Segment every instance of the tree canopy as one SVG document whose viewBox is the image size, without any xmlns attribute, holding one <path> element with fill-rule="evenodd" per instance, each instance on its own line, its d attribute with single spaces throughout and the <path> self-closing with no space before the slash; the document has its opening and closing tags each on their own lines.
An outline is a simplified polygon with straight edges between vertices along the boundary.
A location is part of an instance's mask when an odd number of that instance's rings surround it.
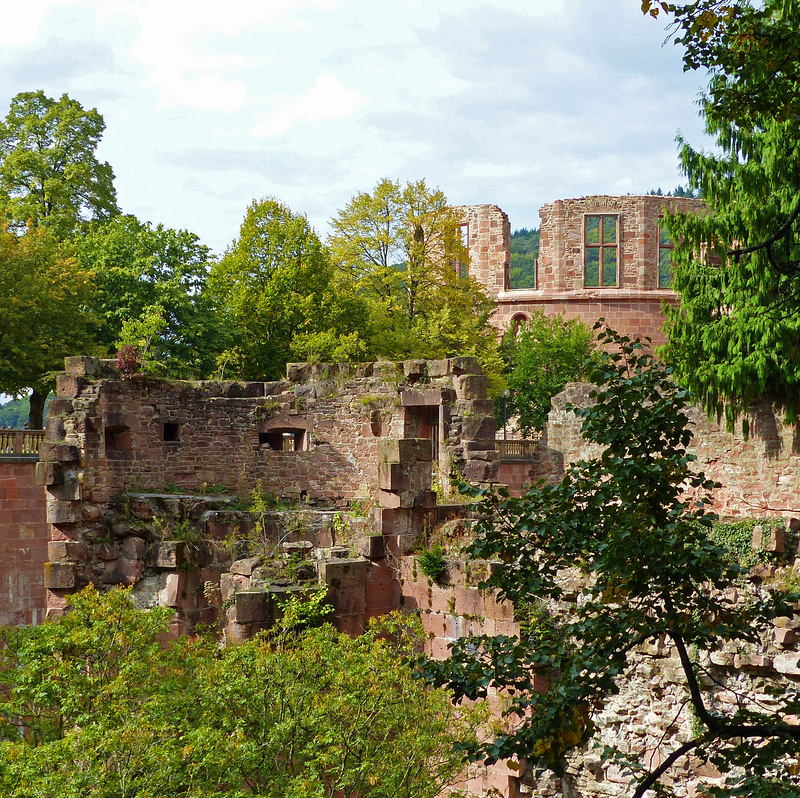
<svg viewBox="0 0 800 798">
<path fill-rule="evenodd" d="M 76 101 L 64 94 L 57 100 L 49 98 L 41 91 L 19 93 L 12 99 L 8 115 L 0 125 L 0 210 L 4 211 L 13 229 L 21 229 L 28 225 L 45 225 L 57 236 L 63 238 L 71 234 L 83 222 L 93 219 L 107 219 L 118 212 L 112 170 L 109 164 L 99 162 L 95 153 L 105 127 L 102 116 L 94 109 L 86 110 Z"/>
<path fill-rule="evenodd" d="M 496 334 L 488 322 L 494 305 L 467 271 L 468 253 L 459 235 L 460 216 L 449 206 L 443 191 L 429 188 L 423 180 L 405 185 L 384 178 L 371 193 L 359 193 L 332 220 L 333 233 L 329 240 L 333 260 L 342 280 L 352 284 L 358 294 L 366 299 L 369 316 L 369 346 L 375 354 L 391 359 L 418 358 L 441 358 L 460 354 L 476 356 L 492 380 L 498 384 L 500 367 L 496 344 Z"/>
<path fill-rule="evenodd" d="M 118 215 L 106 223 L 95 225 L 75 241 L 76 259 L 94 275 L 95 293 L 92 306 L 96 314 L 95 340 L 106 354 L 114 354 L 123 337 L 123 327 L 129 332 L 132 324 L 141 328 L 154 318 L 159 320 L 157 339 L 151 343 L 154 356 L 172 376 L 208 377 L 215 370 L 217 353 L 223 348 L 221 324 L 206 288 L 210 258 L 209 249 L 192 233 L 143 222 L 130 215 Z"/>
<path fill-rule="evenodd" d="M 677 214 L 665 222 L 676 245 L 674 253 L 674 287 L 681 297 L 681 307 L 667 310 L 669 343 L 663 354 L 676 364 L 678 376 L 695 391 L 710 413 L 725 413 L 730 424 L 758 397 L 765 396 L 786 404 L 790 420 L 796 418 L 800 401 L 800 311 L 800 244 L 797 218 L 800 211 L 800 128 L 796 111 L 798 96 L 797 70 L 800 47 L 800 11 L 794 3 L 775 0 L 754 6 L 750 2 L 723 3 L 704 1 L 674 8 L 687 68 L 707 67 L 711 74 L 708 90 L 700 103 L 708 132 L 716 138 L 717 151 L 705 154 L 681 139 L 681 162 L 691 189 L 701 191 L 709 212 L 700 217 Z"/>
<path fill-rule="evenodd" d="M 43 406 L 54 371 L 62 370 L 64 356 L 92 350 L 91 324 L 94 319 L 89 309 L 92 286 L 92 274 L 75 260 L 67 246 L 55 240 L 44 229 L 31 229 L 21 236 L 0 228 L 0 391 L 18 395 L 32 388 L 30 424 L 32 428 L 41 428 Z"/>
<path fill-rule="evenodd" d="M 501 345 L 501 353 L 506 366 L 506 378 L 508 386 L 507 410 L 510 417 L 515 417 L 524 436 L 543 429 L 551 408 L 551 399 L 563 389 L 566 383 L 581 378 L 584 363 L 594 350 L 594 335 L 591 329 L 579 320 L 566 320 L 560 315 L 552 316 L 541 310 L 533 312 L 528 322 L 510 329 L 504 334 Z"/>
<path fill-rule="evenodd" d="M 512 601 L 518 612 L 544 612 L 565 597 L 560 575 L 576 568 L 585 576 L 578 601 L 561 603 L 557 624 L 539 624 L 520 638 L 500 635 L 463 638 L 453 644 L 450 660 L 424 663 L 424 672 L 436 683 L 451 686 L 458 696 L 475 699 L 495 688 L 507 697 L 510 731 L 472 749 L 474 757 L 491 761 L 516 755 L 536 764 L 562 773 L 567 752 L 589 741 L 594 731 L 592 716 L 618 691 L 631 651 L 644 642 L 666 637 L 680 661 L 686 698 L 694 714 L 691 737 L 667 753 L 650 771 L 639 762 L 636 751 L 607 750 L 604 755 L 631 773 L 636 798 L 652 788 L 667 796 L 671 791 L 657 781 L 673 764 L 690 754 L 702 761 L 711 760 L 728 777 L 726 786 L 705 788 L 718 795 L 796 795 L 800 781 L 792 763 L 800 751 L 800 730 L 790 720 L 800 709 L 800 695 L 794 687 L 782 688 L 783 709 L 773 713 L 756 704 L 736 700 L 711 707 L 699 684 L 700 660 L 726 641 L 756 644 L 772 618 L 788 613 L 798 594 L 742 592 L 737 604 L 727 589 L 736 584 L 742 570 L 708 535 L 713 517 L 703 510 L 713 483 L 691 469 L 692 455 L 686 450 L 692 437 L 685 412 L 691 396 L 671 379 L 670 369 L 654 360 L 642 345 L 608 332 L 591 376 L 593 405 L 571 408 L 582 420 L 583 438 L 602 447 L 601 455 L 571 464 L 560 484 L 534 486 L 523 498 L 509 498 L 507 492 L 470 491 L 477 500 L 476 537 L 466 548 L 472 557 L 497 563 L 482 586 Z"/>
<path fill-rule="evenodd" d="M 395 616 L 356 638 L 338 634 L 329 626 L 302 630 L 288 623 L 254 639 L 220 649 L 213 635 L 164 641 L 172 609 L 136 610 L 129 592 L 116 590 L 102 595 L 90 589 L 70 597 L 71 611 L 64 617 L 32 628 L 3 628 L 0 650 L 0 791 L 9 798 L 61 796 L 65 798 L 203 798 L 223 794 L 232 798 L 329 798 L 340 794 L 377 798 L 433 798 L 460 773 L 464 759 L 451 745 L 457 734 L 473 735 L 480 713 L 456 711 L 443 691 L 425 690 L 404 662 L 418 640 L 416 629 Z"/>
<path fill-rule="evenodd" d="M 239 238 L 231 245 L 221 260 L 212 266 L 209 282 L 211 291 L 226 320 L 231 337 L 229 351 L 233 367 L 245 378 L 280 378 L 283 374 L 285 365 L 293 356 L 292 344 L 301 341 L 306 350 L 342 348 L 341 359 L 357 359 L 364 346 L 357 333 L 363 324 L 364 311 L 359 298 L 346 290 L 339 291 L 333 281 L 333 269 L 327 252 L 305 216 L 296 214 L 274 198 L 251 203 L 241 227 Z"/>
</svg>

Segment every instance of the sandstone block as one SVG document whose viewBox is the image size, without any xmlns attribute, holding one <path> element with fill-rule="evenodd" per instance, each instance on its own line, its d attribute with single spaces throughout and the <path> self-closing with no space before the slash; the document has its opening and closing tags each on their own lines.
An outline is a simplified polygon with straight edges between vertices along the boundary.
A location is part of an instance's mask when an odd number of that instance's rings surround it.
<svg viewBox="0 0 800 798">
<path fill-rule="evenodd" d="M 60 500 L 67 501 L 80 501 L 83 496 L 83 485 L 76 479 L 65 478 L 63 484 L 51 486 L 49 491 L 51 495 Z"/>
<path fill-rule="evenodd" d="M 371 560 L 384 558 L 385 552 L 385 546 L 383 537 L 378 535 L 373 535 L 356 538 L 354 547 L 357 555 Z"/>
<path fill-rule="evenodd" d="M 129 536 L 124 539 L 122 543 L 121 552 L 124 557 L 132 560 L 144 558 L 146 550 L 146 542 L 143 538 L 136 536 Z"/>
<path fill-rule="evenodd" d="M 48 523 L 56 525 L 69 524 L 73 524 L 79 522 L 79 515 L 70 501 L 63 501 L 53 496 L 48 494 L 46 501 L 46 519 Z"/>
<path fill-rule="evenodd" d="M 119 547 L 115 544 L 103 543 L 98 548 L 97 555 L 100 560 L 113 560 L 119 557 Z"/>
<path fill-rule="evenodd" d="M 484 439 L 494 441 L 496 426 L 495 420 L 493 416 L 471 416 L 463 418 L 462 425 L 462 439 L 467 440 L 471 440 Z"/>
<path fill-rule="evenodd" d="M 773 640 L 778 647 L 785 648 L 792 646 L 796 643 L 798 638 L 795 630 L 788 628 L 775 628 L 773 634 Z"/>
<path fill-rule="evenodd" d="M 48 541 L 48 559 L 52 562 L 72 561 L 77 562 L 83 560 L 86 555 L 86 546 L 82 541 L 62 540 Z"/>
<path fill-rule="evenodd" d="M 427 362 L 427 372 L 429 377 L 434 378 L 439 378 L 448 376 L 451 374 L 450 369 L 450 361 L 444 359 L 442 360 L 431 360 Z"/>
<path fill-rule="evenodd" d="M 308 381 L 311 377 L 311 366 L 307 363 L 287 363 L 286 368 L 286 381 L 295 383 Z"/>
<path fill-rule="evenodd" d="M 56 379 L 56 392 L 58 398 L 67 399 L 74 399 L 80 394 L 84 381 L 82 377 L 66 374 L 59 374 Z"/>
<path fill-rule="evenodd" d="M 250 623 L 267 623 L 270 619 L 270 598 L 269 593 L 261 591 L 241 591 L 235 594 L 236 619 L 237 623 L 243 624 Z"/>
<path fill-rule="evenodd" d="M 470 400 L 477 400 L 486 398 L 488 389 L 488 382 L 486 377 L 482 375 L 471 374 L 458 377 L 455 380 L 455 387 L 457 399 Z"/>
<path fill-rule="evenodd" d="M 237 560 L 230 565 L 230 573 L 248 577 L 252 575 L 254 569 L 258 567 L 262 562 L 262 558 L 258 556 Z"/>
<path fill-rule="evenodd" d="M 143 562 L 140 560 L 132 560 L 122 557 L 104 562 L 104 571 L 101 578 L 105 584 L 133 585 L 139 580 L 142 575 L 143 569 Z"/>
<path fill-rule="evenodd" d="M 373 376 L 389 380 L 393 380 L 398 374 L 402 374 L 403 370 L 402 364 L 391 361 L 378 361 L 373 364 Z"/>
<path fill-rule="evenodd" d="M 403 439 L 380 439 L 379 444 L 379 463 L 428 462 L 432 460 L 432 443 L 431 439 L 405 438 Z"/>
<path fill-rule="evenodd" d="M 174 569 L 189 564 L 192 560 L 190 547 L 183 541 L 170 541 L 169 540 L 156 542 L 152 548 L 150 561 L 151 565 L 157 568 L 165 568 Z"/>
<path fill-rule="evenodd" d="M 249 578 L 241 575 L 228 573 L 222 573 L 219 579 L 222 601 L 225 602 L 238 591 L 243 590 L 249 585 Z"/>
<path fill-rule="evenodd" d="M 74 463 L 80 461 L 80 453 L 79 448 L 75 445 L 62 442 L 45 440 L 41 445 L 39 451 L 40 461 L 45 462 L 51 462 Z"/>
<path fill-rule="evenodd" d="M 77 584 L 75 564 L 67 562 L 46 562 L 44 565 L 44 587 L 50 590 L 68 590 L 74 588 Z"/>
<path fill-rule="evenodd" d="M 184 574 L 180 573 L 170 573 L 163 576 L 162 587 L 158 594 L 158 605 L 161 606 L 178 608 L 180 606 L 184 585 Z"/>
<path fill-rule="evenodd" d="M 65 425 L 62 417 L 48 415 L 45 425 L 46 437 L 49 440 L 59 440 L 65 438 Z"/>
<path fill-rule="evenodd" d="M 461 356 L 448 359 L 449 373 L 456 375 L 481 375 L 481 370 L 477 358 L 469 356 Z"/>
<path fill-rule="evenodd" d="M 756 525 L 753 529 L 753 538 L 752 545 L 754 549 L 780 553 L 785 550 L 786 542 L 786 531 L 784 527 L 770 527 L 765 530 L 762 525 Z"/>
<path fill-rule="evenodd" d="M 48 418 L 52 416 L 63 416 L 67 415 L 73 411 L 73 404 L 71 400 L 65 399 L 52 399 L 48 406 Z"/>
<path fill-rule="evenodd" d="M 403 361 L 403 372 L 406 378 L 413 380 L 419 379 L 421 377 L 425 374 L 426 364 L 426 360 L 413 359 L 409 360 Z"/>
<path fill-rule="evenodd" d="M 414 388 L 402 390 L 401 400 L 403 407 L 412 407 L 423 406 L 428 407 L 442 405 L 443 396 L 442 398 L 443 390 L 435 388 L 429 389 Z"/>
<path fill-rule="evenodd" d="M 465 479 L 469 482 L 475 483 L 492 482 L 496 481 L 499 468 L 499 462 L 490 462 L 479 460 L 470 460 L 465 465 L 462 472 Z"/>
<path fill-rule="evenodd" d="M 68 375 L 80 377 L 97 375 L 101 368 L 101 362 L 97 357 L 79 356 L 77 357 L 66 357 L 64 360 L 64 370 Z"/>
<path fill-rule="evenodd" d="M 38 462 L 36 465 L 36 484 L 46 486 L 51 486 L 63 484 L 64 478 L 63 470 L 61 464 L 57 462 Z"/>
</svg>

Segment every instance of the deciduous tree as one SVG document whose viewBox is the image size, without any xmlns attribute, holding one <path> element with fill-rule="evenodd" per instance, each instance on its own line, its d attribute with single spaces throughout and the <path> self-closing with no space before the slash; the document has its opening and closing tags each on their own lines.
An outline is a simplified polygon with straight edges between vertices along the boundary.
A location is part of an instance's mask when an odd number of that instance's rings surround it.
<svg viewBox="0 0 800 798">
<path fill-rule="evenodd" d="M 593 737 L 592 717 L 618 690 L 632 651 L 640 644 L 663 637 L 673 646 L 682 670 L 685 698 L 694 713 L 691 738 L 664 753 L 661 763 L 649 770 L 637 759 L 640 752 L 605 751 L 632 774 L 631 795 L 641 798 L 649 788 L 672 794 L 658 779 L 686 755 L 713 762 L 728 778 L 726 786 L 706 788 L 714 795 L 795 796 L 800 785 L 793 763 L 800 752 L 800 729 L 790 720 L 800 709 L 798 690 L 787 685 L 782 709 L 776 713 L 737 699 L 711 707 L 700 685 L 699 659 L 725 642 L 756 643 L 772 618 L 791 611 L 786 601 L 798 598 L 776 590 L 767 599 L 755 591 L 735 606 L 726 593 L 742 572 L 708 536 L 712 516 L 704 512 L 704 498 L 715 485 L 691 469 L 692 456 L 686 450 L 692 436 L 685 412 L 691 396 L 672 381 L 669 369 L 655 361 L 641 346 L 608 332 L 603 342 L 606 347 L 591 372 L 593 405 L 572 409 L 581 419 L 584 438 L 604 448 L 599 456 L 572 464 L 559 484 L 535 487 L 522 498 L 509 498 L 506 492 L 472 492 L 477 499 L 476 539 L 466 547 L 471 556 L 498 563 L 482 586 L 495 589 L 519 609 L 564 597 L 559 575 L 576 567 L 587 575 L 578 602 L 563 606 L 561 629 L 516 637 L 487 635 L 457 640 L 448 661 L 427 663 L 424 670 L 434 682 L 451 686 L 459 697 L 479 698 L 495 687 L 507 697 L 511 731 L 473 749 L 473 756 L 491 761 L 516 755 L 556 771 L 563 771 L 566 753 Z"/>
<path fill-rule="evenodd" d="M 62 796 L 69 798 L 144 798 L 229 796 L 233 798 L 330 798 L 340 794 L 376 798 L 434 798 L 459 775 L 464 757 L 452 747 L 457 736 L 472 737 L 481 712 L 461 712 L 453 707 L 444 691 L 426 690 L 404 662 L 420 639 L 418 627 L 395 617 L 357 637 L 337 634 L 330 626 L 303 629 L 289 624 L 257 638 L 220 649 L 212 636 L 163 642 L 172 610 L 136 610 L 127 591 L 113 591 L 102 596 L 90 590 L 71 598 L 71 610 L 64 618 L 29 629 L 4 629 L 0 658 L 0 790 L 9 798 Z"/>
<path fill-rule="evenodd" d="M 567 382 L 579 379 L 583 372 L 583 365 L 594 349 L 594 334 L 588 326 L 575 319 L 567 321 L 561 315 L 551 316 L 540 310 L 532 314 L 528 322 L 508 330 L 502 338 L 501 353 L 506 366 L 506 378 L 509 392 L 507 410 L 510 416 L 517 418 L 522 433 L 526 436 L 543 428 L 551 408 L 551 399 L 562 390 Z"/>
<path fill-rule="evenodd" d="M 51 373 L 62 369 L 64 356 L 92 351 L 90 299 L 92 295 L 92 275 L 74 259 L 69 247 L 56 241 L 44 229 L 30 229 L 21 236 L 0 228 L 0 391 L 20 395 L 31 389 L 29 425 L 35 429 L 41 428 L 44 403 L 53 378 Z"/>
<path fill-rule="evenodd" d="M 421 358 L 439 358 L 457 355 L 476 355 L 496 388 L 501 382 L 495 332 L 488 322 L 494 306 L 476 281 L 467 275 L 468 253 L 459 235 L 459 218 L 441 190 L 428 188 L 423 180 L 405 185 L 384 178 L 372 193 L 358 193 L 331 222 L 334 231 L 329 242 L 336 266 L 357 291 L 368 300 L 371 350 L 388 359 Z"/>
<path fill-rule="evenodd" d="M 344 355 L 364 351 L 358 334 L 364 323 L 363 305 L 359 297 L 336 285 L 328 254 L 305 216 L 295 214 L 286 206 L 274 199 L 253 202 L 248 209 L 238 238 L 211 271 L 210 286 L 231 334 L 229 353 L 236 369 L 245 378 L 280 378 L 287 362 L 292 359 L 294 349 L 324 358 L 329 352 Z"/>
<path fill-rule="evenodd" d="M 0 210 L 4 211 L 12 228 L 20 230 L 27 225 L 46 225 L 59 239 L 71 235 L 81 223 L 91 219 L 107 219 L 118 212 L 112 170 L 109 164 L 99 162 L 95 153 L 105 127 L 102 117 L 95 109 L 87 110 L 64 94 L 57 100 L 49 98 L 41 91 L 20 93 L 12 99 L 9 113 L 0 125 Z"/>
</svg>

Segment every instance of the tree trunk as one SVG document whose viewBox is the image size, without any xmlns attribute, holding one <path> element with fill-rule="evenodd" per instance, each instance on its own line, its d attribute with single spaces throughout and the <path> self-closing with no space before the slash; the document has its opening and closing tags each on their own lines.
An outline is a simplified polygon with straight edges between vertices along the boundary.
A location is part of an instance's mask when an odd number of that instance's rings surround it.
<svg viewBox="0 0 800 798">
<path fill-rule="evenodd" d="M 48 393 L 46 390 L 42 392 L 34 388 L 30 397 L 30 408 L 28 424 L 29 428 L 35 430 L 39 430 L 43 428 L 43 416 L 45 403 Z"/>
</svg>

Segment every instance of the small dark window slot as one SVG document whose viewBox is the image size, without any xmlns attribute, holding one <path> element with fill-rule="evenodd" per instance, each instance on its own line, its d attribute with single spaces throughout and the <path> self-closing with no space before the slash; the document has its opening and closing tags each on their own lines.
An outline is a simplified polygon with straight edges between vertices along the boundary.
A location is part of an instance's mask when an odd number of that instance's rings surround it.
<svg viewBox="0 0 800 798">
<path fill-rule="evenodd" d="M 178 423 L 168 422 L 163 424 L 162 440 L 166 442 L 176 442 L 180 440 L 180 426 Z"/>
</svg>

